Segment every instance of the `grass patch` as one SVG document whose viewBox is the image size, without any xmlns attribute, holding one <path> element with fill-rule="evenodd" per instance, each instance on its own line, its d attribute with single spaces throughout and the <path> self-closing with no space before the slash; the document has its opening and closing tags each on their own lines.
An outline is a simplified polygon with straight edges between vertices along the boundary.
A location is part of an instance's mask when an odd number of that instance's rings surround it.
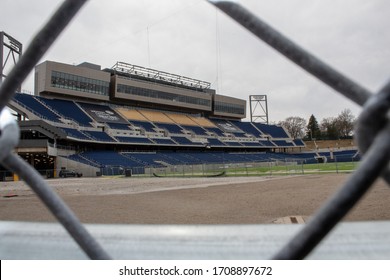
<svg viewBox="0 0 390 280">
<path fill-rule="evenodd" d="M 206 170 L 194 172 L 193 170 L 174 172 L 155 173 L 155 177 L 204 177 L 223 176 L 277 176 L 296 175 L 313 174 L 336 173 L 349 173 L 354 171 L 358 166 L 359 162 L 350 162 L 336 163 L 333 162 L 329 163 L 301 164 L 276 165 L 271 163 L 268 165 L 256 166 L 250 165 L 237 167 L 237 166 L 222 165 L 217 165 L 212 168 Z"/>
</svg>

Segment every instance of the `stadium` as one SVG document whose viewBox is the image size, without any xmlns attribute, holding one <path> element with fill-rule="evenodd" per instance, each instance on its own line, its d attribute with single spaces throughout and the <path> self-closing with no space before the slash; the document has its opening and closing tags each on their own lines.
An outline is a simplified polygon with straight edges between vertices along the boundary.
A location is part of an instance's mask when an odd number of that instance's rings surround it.
<svg viewBox="0 0 390 280">
<path fill-rule="evenodd" d="M 182 173 L 190 169 L 192 173 L 207 175 L 220 175 L 228 164 L 245 166 L 249 163 L 260 165 L 271 162 L 299 162 L 312 163 L 323 157 L 333 160 L 336 156 L 357 160 L 357 149 L 321 153 L 316 152 L 298 153 L 305 145 L 301 139 L 293 139 L 283 127 L 264 123 L 242 121 L 246 116 L 246 101 L 217 93 L 208 82 L 121 62 L 117 62 L 112 68 L 101 69 L 100 65 L 85 63 L 76 66 L 52 61 L 45 61 L 35 67 L 35 95 L 17 93 L 8 106 L 15 112 L 21 129 L 21 140 L 16 152 L 47 178 L 58 177 L 61 170 L 80 170 L 84 176 L 117 175 L 152 175 Z M 2 178 L 12 176 L 4 171 Z"/>
<path fill-rule="evenodd" d="M 8 169 L 2 168 L 1 211 L 1 254 L 3 258 L 46 258 L 81 259 L 85 258 L 60 227 L 52 223 L 56 217 L 90 258 L 143 259 L 259 259 L 268 258 L 291 238 L 291 233 L 297 235 L 289 244 L 307 236 L 321 235 L 314 244 L 309 241 L 302 243 L 306 253 L 290 252 L 287 244 L 274 258 L 289 259 L 304 258 L 341 219 L 357 223 L 342 223 L 308 258 L 379 259 L 388 257 L 388 191 L 384 181 L 362 182 L 359 172 L 348 178 L 346 174 L 323 175 L 318 169 L 308 176 L 300 176 L 304 172 L 303 165 L 314 163 L 321 164 L 360 160 L 356 148 L 351 149 L 303 151 L 307 145 L 300 139 L 293 139 L 282 126 L 244 121 L 247 116 L 246 101 L 217 93 L 208 82 L 121 62 L 109 68 L 86 62 L 79 65 L 72 65 L 47 60 L 35 67 L 35 90 L 33 95 L 12 91 L 5 103 L 19 123 L 12 122 L 8 109 L 1 112 L 2 123 L 0 140 L 5 142 L 16 135 L 9 129 L 20 128 L 21 136 L 14 155 L 13 146 L 2 157 L 2 162 Z M 300 168 L 299 176 L 261 176 L 251 171 L 265 167 L 282 166 L 288 175 L 295 175 Z M 356 195 L 350 193 L 365 183 L 376 187 L 362 200 L 363 191 Z M 108 255 L 90 237 L 79 222 L 83 223 L 107 249 Z M 231 166 L 245 171 L 247 178 L 236 172 L 234 177 L 227 176 Z M 6 98 L 5 84 L 18 84 L 13 75 L 0 88 Z M 63 180 L 62 174 L 89 177 Z M 360 170 L 368 169 L 366 157 Z M 341 181 L 347 181 L 342 189 L 337 186 Z M 290 225 L 308 222 L 306 226 Z M 19 182 L 18 174 L 27 183 Z M 339 76 L 339 81 L 350 82 Z M 40 198 L 51 212 L 44 208 Z M 35 170 L 49 180 L 44 180 Z M 345 173 L 354 172 L 354 167 Z M 338 193 L 329 200 L 332 193 Z M 11 160 L 19 160 L 15 165 Z"/>
</svg>

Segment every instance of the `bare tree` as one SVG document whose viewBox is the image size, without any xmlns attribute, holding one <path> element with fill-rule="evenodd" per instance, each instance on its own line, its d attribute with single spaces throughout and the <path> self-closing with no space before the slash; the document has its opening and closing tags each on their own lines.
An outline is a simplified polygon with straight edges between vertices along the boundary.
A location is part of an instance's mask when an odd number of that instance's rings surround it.
<svg viewBox="0 0 390 280">
<path fill-rule="evenodd" d="M 340 137 L 348 137 L 352 136 L 354 125 L 356 121 L 355 117 L 352 113 L 350 109 L 345 109 L 337 116 L 335 125 L 340 134 Z"/>
<path fill-rule="evenodd" d="M 321 121 L 320 128 L 323 140 L 324 139 L 335 140 L 340 138 L 340 134 L 336 124 L 337 119 L 332 117 L 328 117 L 330 118 L 325 118 Z"/>
<path fill-rule="evenodd" d="M 292 138 L 296 139 L 298 138 L 302 138 L 305 136 L 306 120 L 300 117 L 294 116 L 286 118 L 284 121 L 279 122 L 279 125 L 283 126 L 288 131 Z"/>
<path fill-rule="evenodd" d="M 352 113 L 350 109 L 344 109 L 338 116 L 334 118 L 335 117 L 326 118 L 321 121 L 320 127 L 322 134 L 323 139 L 330 139 L 335 140 L 333 139 L 346 138 L 352 136 L 354 125 L 356 119 Z"/>
</svg>

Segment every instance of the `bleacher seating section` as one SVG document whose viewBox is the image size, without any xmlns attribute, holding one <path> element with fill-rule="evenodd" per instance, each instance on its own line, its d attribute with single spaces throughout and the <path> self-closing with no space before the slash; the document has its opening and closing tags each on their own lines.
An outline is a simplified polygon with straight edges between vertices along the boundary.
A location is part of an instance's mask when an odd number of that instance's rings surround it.
<svg viewBox="0 0 390 280">
<path fill-rule="evenodd" d="M 217 163 L 221 164 L 226 163 L 240 163 L 278 161 L 289 161 L 293 160 L 308 163 L 317 163 L 317 153 L 301 153 L 297 154 L 277 153 L 262 152 L 250 153 L 218 152 L 184 151 L 136 152 L 123 152 L 123 153 L 111 151 L 95 151 L 93 152 L 85 152 L 75 155 L 69 156 L 68 158 L 98 167 L 102 168 L 112 166 L 126 168 L 143 167 L 141 168 L 152 167 L 160 167 L 172 165 L 194 164 Z M 337 157 L 348 156 L 349 160 L 358 153 L 355 150 L 353 151 L 346 151 L 337 152 Z M 328 153 L 328 162 L 334 161 Z"/>
<path fill-rule="evenodd" d="M 97 152 L 85 152 L 80 155 L 81 156 L 86 159 L 97 164 L 97 165 L 101 167 L 108 166 L 121 166 L 126 168 L 127 167 L 136 167 L 140 166 L 140 163 L 122 155 L 120 153 L 112 151 L 101 151 Z"/>
<path fill-rule="evenodd" d="M 267 124 L 257 123 L 252 123 L 252 124 L 265 134 L 267 134 L 274 138 L 289 138 L 289 137 L 285 130 L 280 126 Z"/>
<path fill-rule="evenodd" d="M 206 130 L 203 128 L 198 126 L 186 125 L 182 125 L 182 127 L 186 130 L 192 131 L 195 135 L 207 136 L 208 135 Z"/>
<path fill-rule="evenodd" d="M 149 138 L 143 137 L 135 137 L 119 136 L 114 137 L 120 142 L 125 143 L 143 144 L 153 144 L 153 143 Z"/>
<path fill-rule="evenodd" d="M 303 147 L 305 145 L 302 139 L 294 139 L 293 141 L 296 146 L 300 146 Z"/>
<path fill-rule="evenodd" d="M 172 136 L 171 138 L 177 143 L 180 145 L 191 145 L 191 146 L 193 145 L 198 146 L 203 144 L 199 143 L 198 143 L 190 141 L 188 138 L 179 136 Z"/>
<path fill-rule="evenodd" d="M 94 167 L 100 167 L 100 164 L 97 163 L 90 160 L 88 160 L 80 154 L 72 154 L 74 155 L 69 155 L 67 158 L 71 160 L 79 162 L 84 164 L 93 166 Z"/>
<path fill-rule="evenodd" d="M 106 143 L 125 143 L 137 145 L 155 145 L 193 147 L 193 146 L 215 148 L 221 147 L 241 149 L 272 148 L 282 148 L 305 147 L 304 141 L 297 139 L 293 140 L 282 127 L 275 125 L 269 125 L 256 123 L 224 120 L 173 113 L 154 111 L 143 109 L 129 109 L 124 107 L 73 101 L 56 99 L 52 99 L 24 94 L 16 94 L 13 100 L 30 113 L 42 119 L 54 122 L 57 127 L 63 129 L 69 138 L 76 141 L 92 141 Z"/>
<path fill-rule="evenodd" d="M 259 142 L 262 146 L 267 147 L 275 147 L 275 143 L 274 145 L 271 141 L 267 140 L 260 140 Z"/>
<path fill-rule="evenodd" d="M 80 131 L 76 129 L 71 128 L 67 128 L 63 127 L 64 128 L 60 128 L 65 131 L 66 134 L 70 137 L 82 140 L 92 140 L 91 138 L 84 134 Z"/>
<path fill-rule="evenodd" d="M 256 127 L 251 124 L 253 123 L 247 122 L 231 121 L 232 124 L 239 128 L 244 132 L 248 134 L 252 135 L 258 138 L 262 137 L 261 136 L 261 133 Z"/>
<path fill-rule="evenodd" d="M 243 147 L 243 145 L 238 142 L 234 141 L 225 141 L 225 143 L 227 146 L 234 147 Z"/>
<path fill-rule="evenodd" d="M 164 161 L 164 158 L 159 155 L 161 154 L 155 153 L 122 153 L 122 155 L 126 156 L 126 157 L 131 159 L 142 164 L 143 166 L 154 167 L 162 167 L 165 165 L 163 165 L 159 162 Z"/>
<path fill-rule="evenodd" d="M 225 144 L 221 141 L 215 138 L 207 138 L 207 140 L 209 144 L 209 146 L 213 146 L 215 147 L 222 146 L 226 146 L 226 144 Z"/>
<path fill-rule="evenodd" d="M 184 130 L 181 127 L 176 124 L 162 123 L 158 122 L 154 122 L 155 125 L 160 128 L 168 131 L 169 133 L 174 134 L 183 134 L 182 130 Z"/>
<path fill-rule="evenodd" d="M 55 99 L 51 99 L 39 97 L 36 97 L 48 106 L 54 111 L 58 112 L 58 114 L 59 114 L 66 119 L 74 120 L 77 124 L 88 127 L 91 127 L 91 122 L 93 121 L 75 102 L 71 101 Z"/>
<path fill-rule="evenodd" d="M 37 98 L 31 95 L 23 94 L 15 94 L 13 98 L 16 102 L 24 107 L 32 113 L 44 119 L 54 122 L 59 122 L 60 116 L 56 114 L 47 107 L 45 106 L 40 102 L 39 102 Z"/>
<path fill-rule="evenodd" d="M 261 147 L 261 146 L 260 142 L 241 142 L 240 141 L 241 145 L 248 147 Z"/>
<path fill-rule="evenodd" d="M 105 132 L 101 131 L 80 131 L 87 135 L 92 139 L 97 140 L 95 141 L 106 142 L 114 142 L 116 141 Z"/>
<path fill-rule="evenodd" d="M 155 143 L 159 145 L 173 145 L 177 144 L 171 139 L 165 138 L 152 138 L 151 140 Z"/>
<path fill-rule="evenodd" d="M 129 126 L 131 125 L 129 123 L 125 124 L 121 123 L 107 123 L 108 126 L 113 129 L 122 130 L 130 130 Z"/>
<path fill-rule="evenodd" d="M 274 144 L 276 144 L 276 146 L 281 146 L 288 147 L 288 146 L 292 147 L 295 145 L 291 142 L 287 142 L 286 140 L 273 140 Z"/>
<path fill-rule="evenodd" d="M 129 120 L 133 126 L 141 128 L 148 132 L 155 132 L 155 128 L 156 128 L 153 124 L 147 121 L 130 120 Z"/>
</svg>

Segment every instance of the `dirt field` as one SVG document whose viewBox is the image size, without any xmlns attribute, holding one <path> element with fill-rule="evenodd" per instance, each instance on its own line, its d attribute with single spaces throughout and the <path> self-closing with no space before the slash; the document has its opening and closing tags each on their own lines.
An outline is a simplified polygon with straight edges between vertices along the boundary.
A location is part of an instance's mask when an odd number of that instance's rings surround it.
<svg viewBox="0 0 390 280">
<path fill-rule="evenodd" d="M 243 177 L 199 178 L 195 179 L 185 178 L 176 179 L 168 178 L 111 178 L 53 179 L 47 181 L 50 185 L 68 204 L 83 223 L 159 224 L 256 224 L 277 222 L 282 217 L 295 216 L 310 217 L 331 195 L 336 192 L 349 175 L 334 174 L 332 175 L 312 175 L 268 178 L 262 177 Z M 0 182 L 0 220 L 39 221 L 51 221 L 55 220 L 31 190 L 22 182 Z M 390 190 L 383 181 L 378 181 L 372 189 L 351 213 L 344 220 L 362 221 L 367 220 L 390 220 Z M 7 199 L 8 195 L 17 195 Z"/>
</svg>

